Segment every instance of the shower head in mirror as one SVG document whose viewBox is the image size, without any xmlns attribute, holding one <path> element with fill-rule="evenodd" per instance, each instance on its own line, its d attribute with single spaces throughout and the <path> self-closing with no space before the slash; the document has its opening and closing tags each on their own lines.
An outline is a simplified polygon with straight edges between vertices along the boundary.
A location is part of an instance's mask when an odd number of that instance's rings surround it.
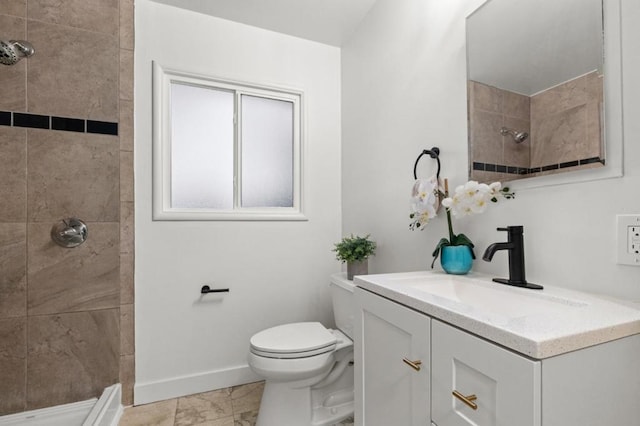
<svg viewBox="0 0 640 426">
<path fill-rule="evenodd" d="M 505 136 L 508 135 L 512 136 L 513 140 L 518 144 L 524 142 L 529 136 L 530 135 L 526 132 L 520 132 L 516 130 L 505 127 L 502 127 L 500 130 L 501 135 Z"/>
<path fill-rule="evenodd" d="M 0 40 L 0 64 L 7 65 L 14 65 L 23 58 L 28 57 L 34 54 L 35 50 L 29 42 L 22 40 L 12 40 L 8 41 L 4 40 Z"/>
</svg>

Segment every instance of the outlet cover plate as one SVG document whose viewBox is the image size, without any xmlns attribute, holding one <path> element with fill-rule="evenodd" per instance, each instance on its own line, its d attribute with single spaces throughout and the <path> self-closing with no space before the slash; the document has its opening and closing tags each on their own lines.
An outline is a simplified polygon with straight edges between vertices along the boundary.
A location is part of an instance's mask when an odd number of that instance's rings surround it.
<svg viewBox="0 0 640 426">
<path fill-rule="evenodd" d="M 634 237 L 635 233 L 632 232 L 632 228 L 637 229 L 640 225 L 640 214 L 635 215 L 617 215 L 617 264 L 640 266 L 640 253 L 636 253 L 631 247 L 636 247 L 640 246 L 640 239 L 636 241 Z"/>
</svg>

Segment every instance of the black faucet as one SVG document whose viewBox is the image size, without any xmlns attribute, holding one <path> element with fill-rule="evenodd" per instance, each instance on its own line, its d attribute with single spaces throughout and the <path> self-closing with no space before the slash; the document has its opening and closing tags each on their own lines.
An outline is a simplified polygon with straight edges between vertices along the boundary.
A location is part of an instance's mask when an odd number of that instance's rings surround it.
<svg viewBox="0 0 640 426">
<path fill-rule="evenodd" d="M 543 289 L 543 286 L 527 282 L 525 276 L 524 250 L 523 237 L 523 226 L 509 226 L 506 228 L 497 228 L 498 231 L 504 231 L 508 232 L 508 242 L 495 243 L 488 246 L 483 256 L 483 260 L 490 262 L 497 250 L 507 250 L 509 261 L 509 279 L 497 278 L 493 278 L 493 281 L 498 283 L 532 289 Z"/>
</svg>

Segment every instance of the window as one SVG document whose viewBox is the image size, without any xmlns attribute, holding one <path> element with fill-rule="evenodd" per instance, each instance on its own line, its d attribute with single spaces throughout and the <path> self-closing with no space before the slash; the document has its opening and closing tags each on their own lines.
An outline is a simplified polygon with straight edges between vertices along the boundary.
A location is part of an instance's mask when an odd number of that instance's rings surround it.
<svg viewBox="0 0 640 426">
<path fill-rule="evenodd" d="M 263 87 L 221 80 L 168 70 L 154 63 L 154 209 L 154 220 L 304 220 L 301 203 L 302 147 L 301 114 L 302 92 Z"/>
</svg>

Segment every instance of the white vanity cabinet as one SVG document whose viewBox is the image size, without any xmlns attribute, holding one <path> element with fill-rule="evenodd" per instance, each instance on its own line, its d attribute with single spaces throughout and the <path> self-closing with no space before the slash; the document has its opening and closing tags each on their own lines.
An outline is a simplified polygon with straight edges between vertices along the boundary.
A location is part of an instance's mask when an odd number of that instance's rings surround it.
<svg viewBox="0 0 640 426">
<path fill-rule="evenodd" d="M 454 323 L 460 320 L 440 303 L 441 298 L 434 298 L 424 305 L 408 307 L 413 302 L 408 293 L 395 287 L 384 297 L 362 287 L 355 287 L 356 322 L 355 329 L 355 421 L 358 426 L 409 426 L 413 425 L 446 426 L 640 426 L 640 405 L 637 401 L 640 390 L 640 334 L 635 331 L 635 322 L 630 322 L 628 334 L 612 338 L 617 326 L 597 329 L 593 336 L 602 342 L 576 348 L 576 339 L 584 339 L 584 333 L 555 340 L 553 346 L 541 346 L 549 355 L 527 356 L 503 343 L 498 344 L 489 336 L 478 337 L 484 327 L 491 327 L 488 322 L 465 322 L 471 327 L 477 327 L 473 333 L 465 331 L 467 326 Z M 534 341 L 524 335 L 511 335 L 515 345 L 523 345 Z M 583 323 L 605 320 L 578 317 L 572 312 L 573 319 Z M 595 307 L 597 300 L 585 297 L 581 300 Z M 620 315 L 626 309 L 624 305 L 615 305 Z M 640 318 L 640 313 L 630 311 L 631 318 Z M 538 334 L 537 321 L 531 325 Z M 391 298 L 401 298 L 401 304 Z M 567 320 L 558 323 L 566 326 Z"/>
<path fill-rule="evenodd" d="M 531 360 L 434 319 L 431 332 L 432 356 L 431 390 L 432 394 L 432 421 L 439 426 L 511 425 L 526 426 L 540 426 L 541 422 L 540 392 L 541 382 L 541 362 Z"/>
<path fill-rule="evenodd" d="M 430 373 L 430 317 L 358 288 L 354 292 L 357 307 L 354 345 L 356 365 L 355 378 L 356 397 L 355 406 L 357 424 L 371 426 L 424 426 L 430 424 L 430 395 L 429 391 Z"/>
</svg>

